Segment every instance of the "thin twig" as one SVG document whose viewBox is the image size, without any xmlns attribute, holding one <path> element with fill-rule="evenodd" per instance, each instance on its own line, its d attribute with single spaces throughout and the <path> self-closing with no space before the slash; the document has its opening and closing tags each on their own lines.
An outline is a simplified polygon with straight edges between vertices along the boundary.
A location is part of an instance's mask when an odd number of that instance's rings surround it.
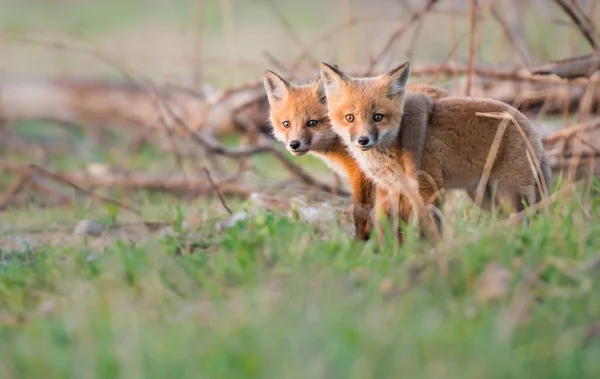
<svg viewBox="0 0 600 379">
<path fill-rule="evenodd" d="M 34 164 L 31 164 L 26 166 L 49 178 L 67 185 L 78 191 L 87 195 L 91 197 L 107 203 L 115 205 L 122 208 L 133 212 L 139 215 L 140 211 L 131 206 L 129 206 L 118 201 L 95 193 L 91 191 L 87 190 L 55 173 L 49 171 Z"/>
<path fill-rule="evenodd" d="M 471 0 L 470 11 L 469 15 L 470 35 L 468 67 L 466 86 L 465 95 L 470 97 L 472 81 L 474 72 L 474 63 L 475 47 L 476 25 L 477 0 Z"/>
<path fill-rule="evenodd" d="M 596 40 L 594 33 L 589 26 L 582 17 L 579 16 L 573 7 L 564 0 L 553 0 L 571 19 L 591 46 L 593 50 L 597 51 L 600 50 L 600 46 Z"/>
<path fill-rule="evenodd" d="M 30 175 L 25 173 L 21 173 L 16 179 L 7 189 L 4 193 L 0 198 L 0 210 L 5 209 L 11 203 L 14 198 L 28 183 L 30 179 Z"/>
<path fill-rule="evenodd" d="M 307 47 L 300 37 L 299 35 L 281 11 L 276 5 L 273 0 L 262 0 L 269 5 L 269 8 L 276 17 L 280 23 L 286 31 L 289 37 L 297 43 L 302 49 L 307 49 Z M 313 64 L 317 64 L 318 62 L 314 57 L 310 51 L 309 51 L 307 56 L 311 59 Z"/>
<path fill-rule="evenodd" d="M 529 54 L 525 47 L 523 41 L 518 39 L 515 35 L 513 31 L 509 26 L 507 22 L 496 8 L 492 5 L 491 10 L 492 15 L 501 27 L 503 32 L 505 36 L 514 48 L 517 51 L 522 64 L 525 66 L 529 66 L 531 59 Z"/>
<path fill-rule="evenodd" d="M 218 187 L 215 183 L 212 178 L 209 170 L 205 167 L 203 169 L 211 185 L 219 198 L 222 205 L 229 214 L 232 215 L 233 213 L 226 203 Z"/>
<path fill-rule="evenodd" d="M 376 54 L 369 64 L 366 71 L 366 75 L 371 75 L 375 67 L 398 39 L 401 38 L 414 22 L 418 21 L 421 17 L 433 7 L 438 0 L 428 0 L 428 2 L 424 8 L 412 14 L 407 21 L 400 26 L 388 39 L 379 53 Z"/>
</svg>

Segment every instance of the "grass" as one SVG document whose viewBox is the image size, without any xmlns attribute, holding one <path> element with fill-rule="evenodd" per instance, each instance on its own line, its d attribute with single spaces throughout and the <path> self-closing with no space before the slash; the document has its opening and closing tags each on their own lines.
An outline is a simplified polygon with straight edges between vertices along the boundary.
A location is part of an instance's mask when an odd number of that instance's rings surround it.
<svg viewBox="0 0 600 379">
<path fill-rule="evenodd" d="M 597 201 L 593 202 L 588 217 L 581 209 L 579 196 L 553 204 L 550 216 L 532 219 L 530 226 L 506 227 L 490 217 L 478 220 L 461 216 L 453 224 L 446 249 L 451 259 L 449 277 L 440 276 L 425 243 L 411 237 L 404 247 L 354 242 L 337 222 L 323 230 L 275 212 L 262 211 L 222 232 L 216 231 L 215 220 L 225 216 L 219 205 L 206 199 L 187 202 L 167 198 L 144 205 L 145 217 L 170 222 L 175 234 L 156 234 L 135 243 L 120 238 L 99 247 L 90 240 L 79 240 L 66 244 L 44 244 L 18 250 L 0 249 L 0 374 L 2 378 L 134 377 L 147 378 L 361 378 L 434 377 L 451 378 L 566 377 L 593 378 L 600 374 L 600 340 L 585 344 L 587 331 L 600 315 L 598 263 L 600 247 L 600 224 Z M 498 262 L 510 275 L 506 294 L 493 301 L 478 300 L 485 286 L 481 281 L 490 262 Z M 87 213 L 107 223 L 109 211 L 87 204 L 71 209 L 45 210 L 37 218 L 44 224 L 51 220 L 67 226 Z M 32 210 L 6 212 L 2 233 L 9 237 L 31 220 Z M 199 209 L 213 217 L 186 230 L 182 221 Z M 198 244 L 193 254 L 179 254 L 181 245 L 190 241 Z M 245 209 L 244 203 L 232 203 L 235 210 Z M 127 218 L 117 213 L 117 222 Z"/>
<path fill-rule="evenodd" d="M 600 374 L 600 340 L 587 337 L 600 318 L 600 198 L 595 192 L 586 210 L 582 209 L 582 192 L 553 203 L 549 214 L 532 219 L 530 225 L 510 226 L 493 217 L 474 218 L 460 205 L 448 211 L 447 235 L 443 248 L 449 259 L 449 276 L 440 275 L 431 247 L 408 228 L 408 242 L 400 248 L 388 240 L 384 244 L 356 242 L 349 236 L 346 221 L 310 223 L 284 212 L 264 210 L 239 200 L 226 199 L 234 211 L 247 211 L 250 217 L 221 232 L 216 224 L 229 216 L 214 198 L 184 199 L 140 190 L 131 200 L 123 191 L 109 190 L 110 197 L 134 201 L 143 214 L 138 217 L 81 197 L 70 207 L 42 207 L 35 197 L 26 206 L 0 211 L 0 378 L 358 378 L 435 378 L 462 379 L 530 377 L 547 378 L 597 378 Z M 168 66 L 180 52 L 190 48 L 180 32 L 196 28 L 194 1 L 69 1 L 50 4 L 36 0 L 2 3 L 0 17 L 7 31 L 76 31 L 105 43 L 111 53 L 126 56 L 139 45 L 155 50 L 134 50 L 141 72 L 185 72 L 187 65 Z M 129 154 L 123 133 L 108 136 L 106 146 L 90 142 L 84 134 L 40 122 L 18 122 L 15 129 L 29 141 L 45 144 L 56 151 L 39 164 L 53 170 L 81 170 L 91 161 L 140 170 L 179 171 L 174 159 L 149 146 L 137 154 Z M 265 49 L 285 61 L 295 59 L 302 46 L 291 42 L 265 2 L 233 1 L 237 58 L 254 59 L 262 66 L 241 73 L 253 79 L 262 73 Z M 7 59 L 0 68 L 6 74 L 23 71 L 86 75 L 100 64 L 84 64 L 64 52 L 59 58 L 32 50 L 24 51 L 5 45 Z M 555 24 L 536 7 L 528 10 L 526 33 L 531 51 L 540 57 L 560 58 L 567 54 L 575 31 Z M 358 62 L 369 58 L 359 47 L 384 42 L 397 23 L 366 25 L 317 49 L 314 59 L 344 61 L 346 42 L 351 41 Z M 305 43 L 345 17 L 335 4 L 335 21 L 317 2 L 301 3 L 287 2 L 281 8 Z M 447 15 L 430 15 L 415 56 L 418 62 L 445 60 L 450 41 Z M 160 221 L 168 224 L 170 232 L 124 231 L 95 238 L 76 238 L 70 235 L 75 223 L 84 218 L 95 219 L 107 227 L 139 221 Z M 219 1 L 202 1 L 203 59 L 225 55 Z M 478 62 L 502 61 L 514 53 L 502 46 L 498 27 L 486 20 Z M 286 174 L 267 156 L 253 157 L 257 177 L 268 184 Z M 355 4 L 354 16 L 405 16 L 401 8 Z M 294 159 L 313 174 L 330 175 L 321 162 L 309 156 Z M 219 64 L 210 84 L 230 84 L 229 68 Z M 13 153 L 5 159 L 27 163 L 33 158 Z M 396 57 L 403 54 L 411 39 L 406 37 L 396 48 Z M 457 17 L 457 36 L 467 29 L 465 21 Z M 585 41 L 573 41 L 577 51 L 586 49 Z M 14 177 L 0 177 L 0 186 L 7 186 Z M 462 43 L 457 54 L 464 59 L 467 45 Z M 288 187 L 276 195 L 290 198 Z M 485 295 L 498 292 L 496 299 L 485 300 Z M 236 138 L 224 142 L 234 146 Z"/>
</svg>

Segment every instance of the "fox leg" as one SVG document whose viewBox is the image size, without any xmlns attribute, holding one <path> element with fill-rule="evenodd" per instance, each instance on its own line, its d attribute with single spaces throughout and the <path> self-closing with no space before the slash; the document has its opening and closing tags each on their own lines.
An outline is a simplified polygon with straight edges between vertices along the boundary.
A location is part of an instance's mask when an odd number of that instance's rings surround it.
<svg viewBox="0 0 600 379">
<path fill-rule="evenodd" d="M 355 230 L 355 239 L 365 241 L 369 239 L 370 234 L 372 227 L 372 223 L 370 219 L 370 214 L 374 201 L 374 187 L 370 181 L 364 179 L 362 180 L 354 180 L 352 183 L 352 193 L 354 201 L 353 208 L 353 215 Z"/>
<path fill-rule="evenodd" d="M 497 196 L 494 196 L 494 192 L 493 187 L 491 184 L 486 185 L 480 206 L 480 208 L 490 212 L 493 211 L 494 207 L 499 205 L 498 198 Z M 473 203 L 477 205 L 476 202 L 477 188 L 479 183 L 477 182 L 466 188 L 465 189 L 467 194 Z"/>
<path fill-rule="evenodd" d="M 419 232 L 421 238 L 425 237 L 435 244 L 441 242 L 442 230 L 442 221 L 438 212 L 431 208 L 435 208 L 440 209 L 441 201 L 436 184 L 425 178 L 420 178 L 419 183 L 419 193 L 423 201 L 424 206 L 420 213 L 416 215 Z"/>
<path fill-rule="evenodd" d="M 383 189 L 378 187 L 376 191 L 375 210 L 374 221 L 377 226 L 378 235 L 380 242 L 383 242 L 384 229 L 384 225 L 391 224 L 395 236 L 401 244 L 403 240 L 402 234 L 398 225 L 398 218 L 403 219 L 403 213 L 405 210 L 406 205 L 402 196 L 403 195 L 395 195 Z"/>
</svg>

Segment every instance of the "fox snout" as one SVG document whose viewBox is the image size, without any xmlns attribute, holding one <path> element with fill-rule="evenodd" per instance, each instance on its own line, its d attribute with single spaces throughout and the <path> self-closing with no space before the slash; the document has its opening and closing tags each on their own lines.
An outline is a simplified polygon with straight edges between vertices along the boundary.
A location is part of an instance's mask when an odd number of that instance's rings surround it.
<svg viewBox="0 0 600 379">
<path fill-rule="evenodd" d="M 286 146 L 289 152 L 296 156 L 300 156 L 306 154 L 310 149 L 310 143 L 306 141 L 299 139 L 291 139 L 293 140 L 289 140 Z"/>
<path fill-rule="evenodd" d="M 373 147 L 376 143 L 376 136 L 362 135 L 357 138 L 356 141 L 359 147 L 364 150 L 367 150 Z"/>
<path fill-rule="evenodd" d="M 371 149 L 377 144 L 378 140 L 378 133 L 362 133 L 354 134 L 351 138 L 351 140 L 355 146 L 365 151 Z"/>
</svg>

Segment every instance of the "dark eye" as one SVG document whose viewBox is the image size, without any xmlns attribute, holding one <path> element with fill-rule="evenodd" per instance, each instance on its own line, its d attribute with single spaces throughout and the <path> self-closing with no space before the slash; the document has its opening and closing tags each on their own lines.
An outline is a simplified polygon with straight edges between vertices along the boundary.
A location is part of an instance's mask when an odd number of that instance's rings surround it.
<svg viewBox="0 0 600 379">
<path fill-rule="evenodd" d="M 385 117 L 381 114 L 377 114 L 373 115 L 373 121 L 378 122 L 383 121 L 381 120 Z"/>
<path fill-rule="evenodd" d="M 285 121 L 284 120 L 283 125 L 285 128 L 289 128 L 290 127 L 290 123 L 289 121 Z"/>
<path fill-rule="evenodd" d="M 315 127 L 317 125 L 318 121 L 316 120 L 310 120 L 307 122 L 307 126 L 310 127 Z"/>
<path fill-rule="evenodd" d="M 349 122 L 353 122 L 354 120 L 354 115 L 352 114 L 347 114 L 345 117 L 346 121 Z"/>
</svg>

